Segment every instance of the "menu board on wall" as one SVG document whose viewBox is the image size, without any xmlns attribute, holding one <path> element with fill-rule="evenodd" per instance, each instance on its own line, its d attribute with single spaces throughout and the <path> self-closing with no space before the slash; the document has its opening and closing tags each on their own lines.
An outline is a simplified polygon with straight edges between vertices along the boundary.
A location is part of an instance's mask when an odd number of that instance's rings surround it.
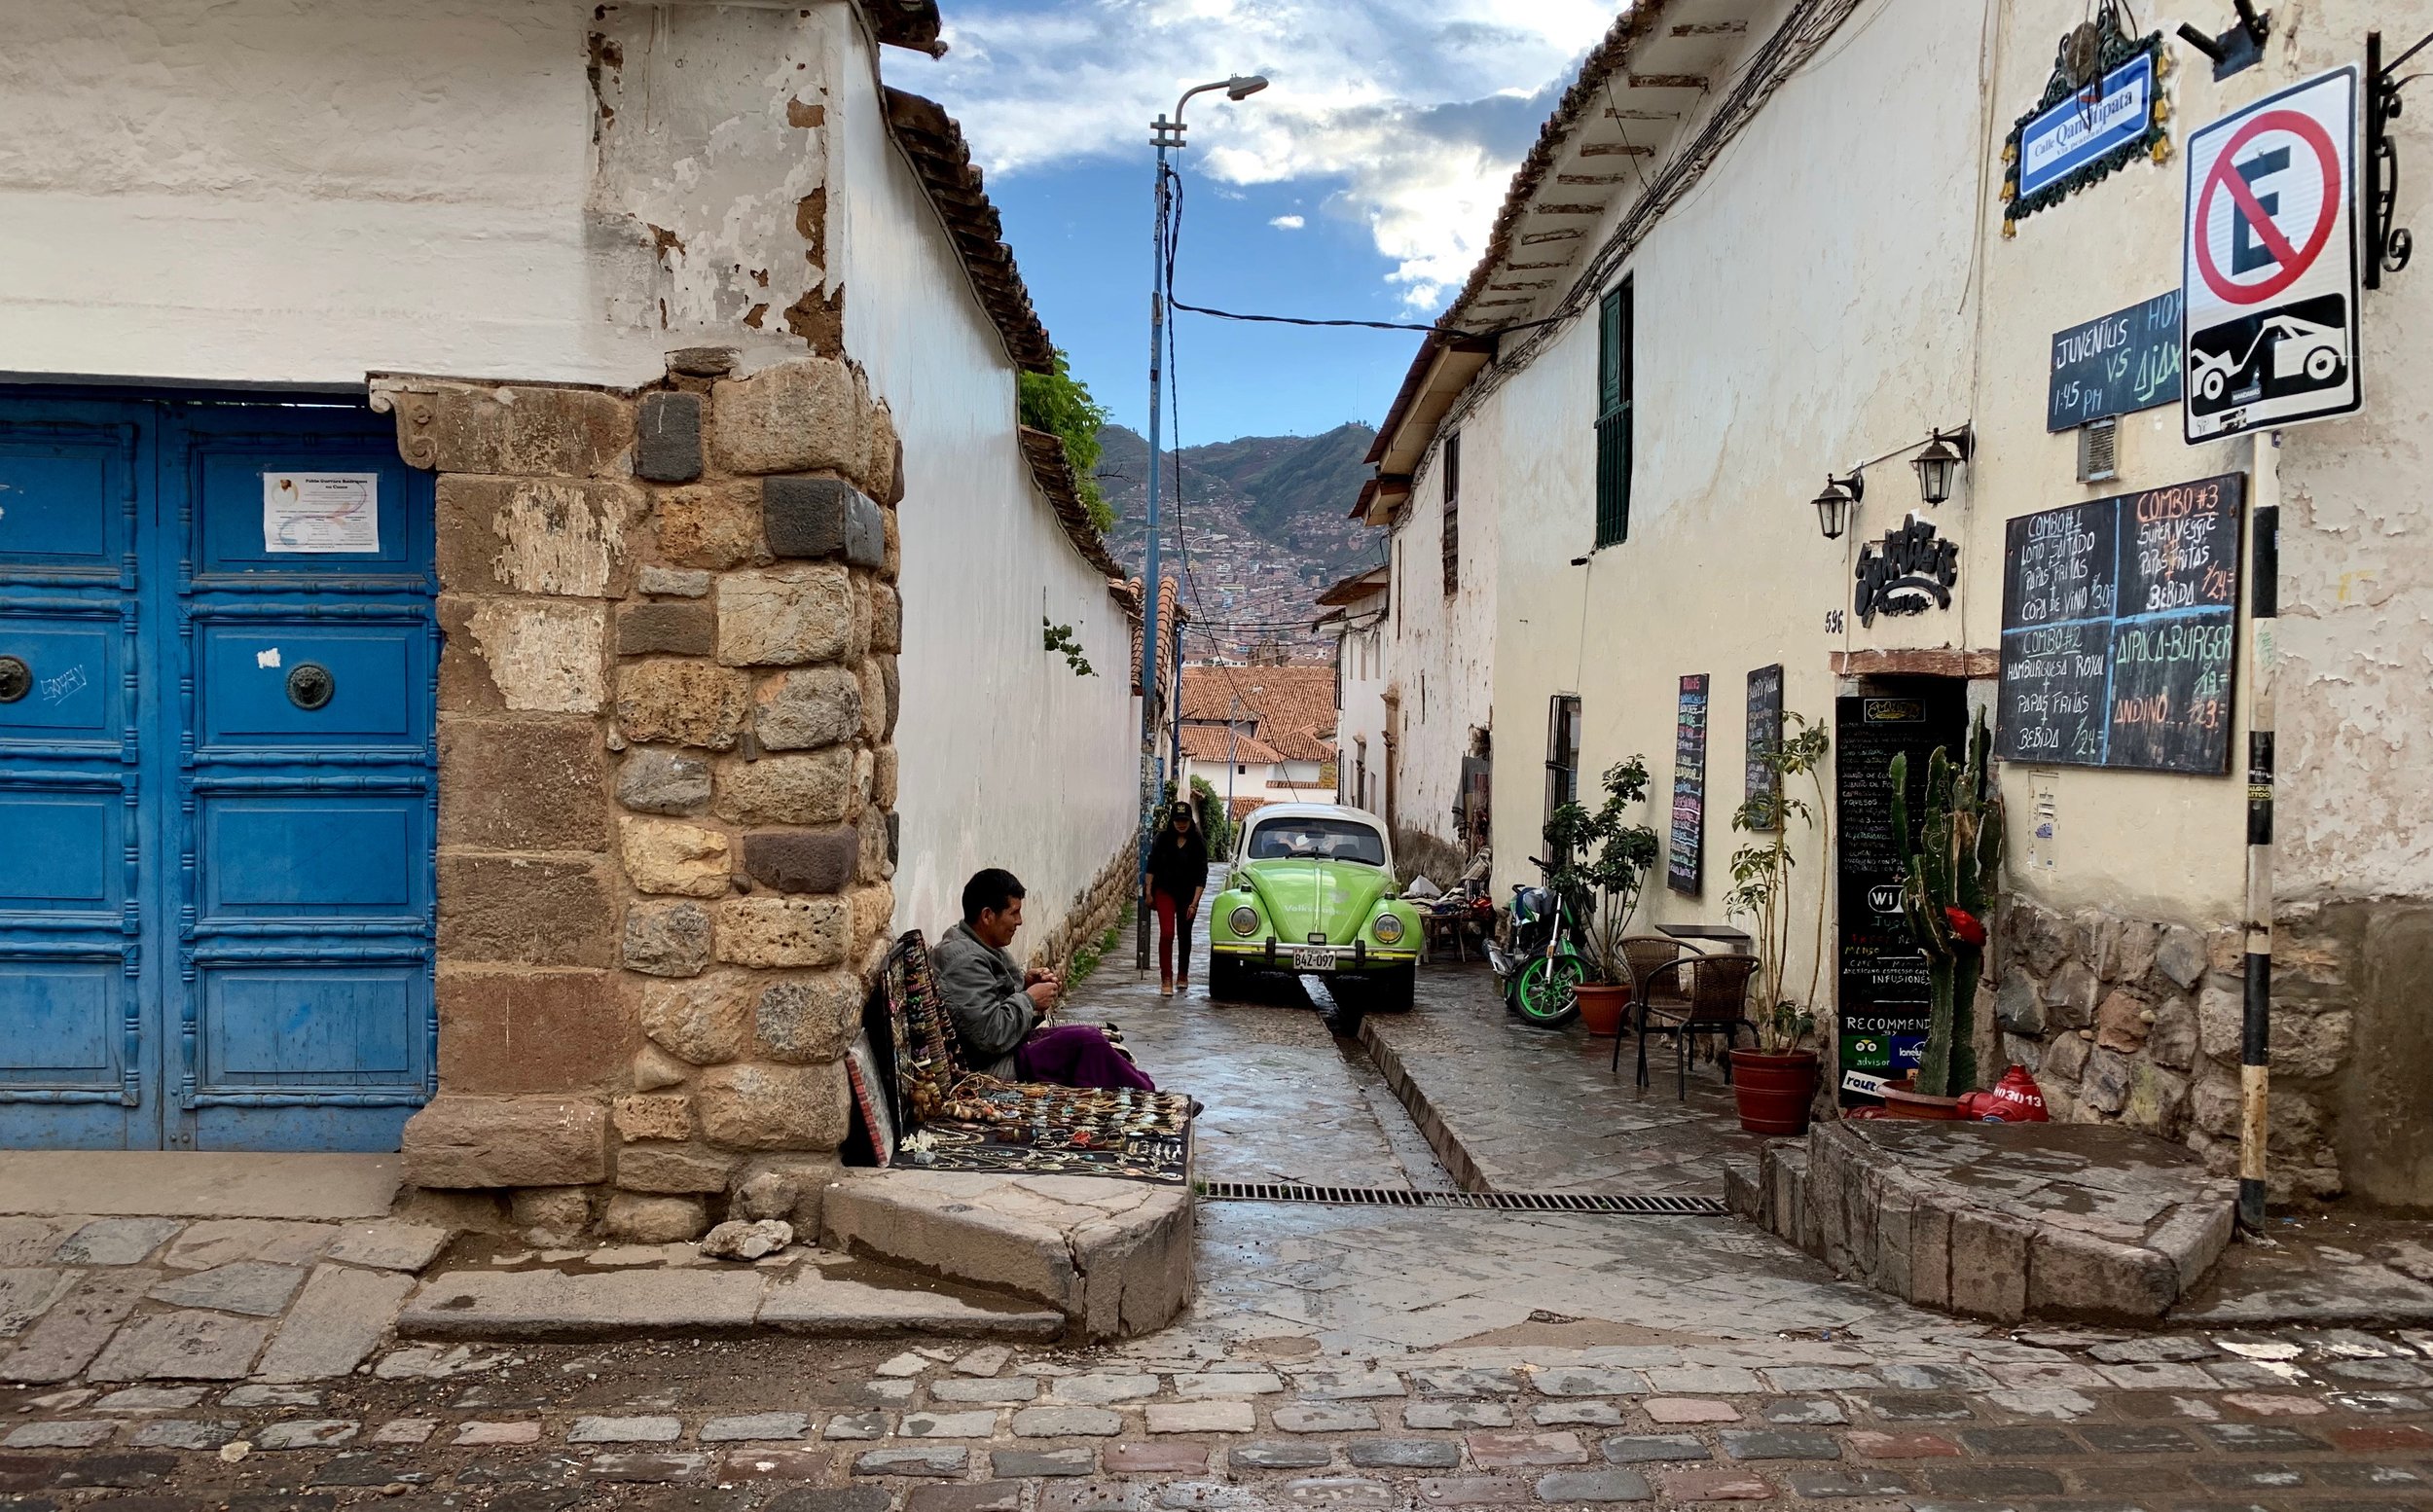
<svg viewBox="0 0 2433 1512">
<path fill-rule="evenodd" d="M 1701 891 L 1702 876 L 1704 782 L 1706 762 L 1709 675 L 1695 674 L 1680 678 L 1676 741 L 1674 786 L 1667 864 L 1667 883 L 1673 890 L 1695 896 Z"/>
<path fill-rule="evenodd" d="M 2227 475 L 2059 508 L 2011 520 L 2007 530 L 1996 752 L 2006 760 L 2212 774 L 2227 772 L 2231 751 L 2243 475 Z"/>
<path fill-rule="evenodd" d="M 1747 682 L 1744 770 L 1744 799 L 1754 802 L 1759 799 L 1775 800 L 1781 796 L 1779 775 L 1767 759 L 1780 745 L 1783 735 L 1783 666 L 1777 664 L 1750 671 Z M 1766 830 L 1780 829 L 1780 815 L 1778 811 Z"/>
<path fill-rule="evenodd" d="M 1964 695 L 1945 692 L 1924 697 L 1845 696 L 1837 701 L 1834 768 L 1836 851 L 1839 1096 L 1844 1104 L 1870 1099 L 1882 1081 L 1910 1074 L 1920 1065 L 1932 1011 L 1927 961 L 1902 912 L 1900 895 L 1907 852 L 1915 839 L 1893 834 L 1890 764 L 1895 755 L 1907 753 L 1909 810 L 1913 829 L 1920 814 L 1930 753 L 1940 745 L 1957 753 L 1966 735 Z"/>
</svg>

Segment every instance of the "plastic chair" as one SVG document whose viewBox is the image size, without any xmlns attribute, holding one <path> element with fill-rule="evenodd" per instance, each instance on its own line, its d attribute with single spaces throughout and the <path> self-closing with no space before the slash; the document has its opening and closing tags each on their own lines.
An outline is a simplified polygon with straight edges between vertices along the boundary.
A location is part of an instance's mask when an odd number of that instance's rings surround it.
<svg viewBox="0 0 2433 1512">
<path fill-rule="evenodd" d="M 1748 1026 L 1756 1039 L 1756 1025 L 1744 1015 L 1748 985 L 1761 963 L 1753 954 L 1688 956 L 1662 965 L 1650 973 L 1639 1019 L 1637 1086 L 1648 1087 L 1647 1037 L 1652 1031 L 1672 1035 L 1676 1044 L 1678 1096 L 1686 1099 L 1688 1064 L 1695 1034 L 1722 1033 L 1736 1048 L 1739 1027 Z M 1724 1062 L 1724 1081 L 1730 1083 L 1730 1064 L 1727 1057 Z M 1659 1026 L 1651 1023 L 1659 1017 L 1667 1022 Z"/>
</svg>

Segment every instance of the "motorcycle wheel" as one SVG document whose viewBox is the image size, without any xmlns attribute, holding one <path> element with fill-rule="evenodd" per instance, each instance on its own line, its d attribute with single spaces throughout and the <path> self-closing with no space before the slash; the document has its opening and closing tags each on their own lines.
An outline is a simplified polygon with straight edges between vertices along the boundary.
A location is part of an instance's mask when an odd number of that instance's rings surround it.
<svg viewBox="0 0 2433 1512">
<path fill-rule="evenodd" d="M 1577 990 L 1583 976 L 1583 964 L 1580 956 L 1566 953 L 1533 960 L 1519 978 L 1514 997 L 1520 1017 L 1533 1025 L 1551 1027 L 1568 1022 L 1579 1014 Z"/>
</svg>

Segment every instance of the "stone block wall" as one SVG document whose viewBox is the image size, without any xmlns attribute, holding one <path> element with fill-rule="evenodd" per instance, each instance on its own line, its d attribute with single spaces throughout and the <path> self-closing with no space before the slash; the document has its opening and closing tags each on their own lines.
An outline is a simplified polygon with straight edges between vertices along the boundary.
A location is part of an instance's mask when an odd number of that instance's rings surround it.
<svg viewBox="0 0 2433 1512">
<path fill-rule="evenodd" d="M 1988 1085 L 2008 1061 L 2034 1072 L 2056 1121 L 2119 1123 L 2190 1145 L 2216 1175 L 2236 1170 L 2244 943 L 2235 926 L 2198 929 L 2093 910 L 2061 913 L 2014 895 L 1999 918 L 1989 1016 L 1999 1035 L 1999 1054 L 1987 1062 Z M 2317 909 L 2298 907 L 2276 921 L 2270 1151 L 2273 1198 L 2337 1196 L 2343 1186 L 2332 1125 L 2337 1084 L 2347 1057 L 2351 1016 L 2337 987 L 2344 954 L 2336 922 Z"/>
<path fill-rule="evenodd" d="M 809 358 L 735 378 L 719 353 L 678 353 L 665 385 L 643 393 L 400 378 L 375 385 L 410 463 L 436 470 L 441 588 L 439 920 L 440 1094 L 405 1130 L 406 1175 L 419 1188 L 502 1193 L 517 1227 L 661 1242 L 699 1235 L 755 1176 L 755 1208 L 788 1206 L 808 1225 L 850 1121 L 844 1055 L 890 936 L 894 855 L 898 448 L 890 414 L 846 362 Z"/>
<path fill-rule="evenodd" d="M 1137 841 L 1127 838 L 1088 884 L 1070 901 L 1060 924 L 1044 934 L 1029 953 L 1028 965 L 1055 971 L 1060 977 L 1069 978 L 1075 955 L 1104 937 L 1122 918 L 1131 900 L 1138 865 Z"/>
</svg>

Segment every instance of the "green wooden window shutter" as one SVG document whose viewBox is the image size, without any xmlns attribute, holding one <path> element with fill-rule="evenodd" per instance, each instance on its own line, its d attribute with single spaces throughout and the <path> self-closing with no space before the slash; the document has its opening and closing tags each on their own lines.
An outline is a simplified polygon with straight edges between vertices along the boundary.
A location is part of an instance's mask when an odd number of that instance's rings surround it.
<svg viewBox="0 0 2433 1512">
<path fill-rule="evenodd" d="M 1599 404 L 1596 424 L 1596 547 L 1618 544 L 1627 538 L 1631 468 L 1631 416 L 1634 381 L 1632 286 L 1627 282 L 1603 296 L 1599 323 Z"/>
</svg>

